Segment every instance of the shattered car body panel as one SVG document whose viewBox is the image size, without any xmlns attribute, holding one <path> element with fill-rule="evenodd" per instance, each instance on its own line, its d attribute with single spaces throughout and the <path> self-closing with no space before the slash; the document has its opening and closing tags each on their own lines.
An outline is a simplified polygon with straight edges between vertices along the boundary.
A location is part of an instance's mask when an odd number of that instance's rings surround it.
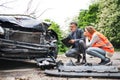
<svg viewBox="0 0 120 80">
<path fill-rule="evenodd" d="M 44 31 L 52 24 L 49 23 L 41 22 L 37 20 L 30 17 L 24 16 L 20 17 L 6 16 L 0 16 L 0 20 L 1 26 L 7 28 L 11 28 L 15 30 L 20 30 L 25 31 L 23 30 L 27 31 L 31 31 L 30 30 L 35 32 L 38 31 Z"/>
<path fill-rule="evenodd" d="M 4 30 L 5 31 L 4 35 L 0 35 L 0 56 L 1 58 L 22 59 L 29 59 L 42 58 L 46 58 L 50 56 L 54 56 L 52 57 L 57 58 L 57 55 L 58 51 L 56 42 L 58 39 L 58 37 L 55 31 L 53 30 L 49 30 L 48 27 L 52 24 L 45 22 L 41 22 L 35 19 L 28 16 L 2 16 L 1 14 L 0 19 L 0 25 Z"/>
<path fill-rule="evenodd" d="M 72 66 L 60 65 L 56 68 L 58 69 L 49 70 L 45 70 L 45 74 L 50 76 L 65 77 L 73 77 L 73 78 L 77 77 L 81 78 L 79 77 L 86 77 L 101 78 L 120 78 L 120 72 L 118 67 L 110 65 L 111 66 L 103 65 L 72 65 L 74 66 L 70 65 Z"/>
</svg>

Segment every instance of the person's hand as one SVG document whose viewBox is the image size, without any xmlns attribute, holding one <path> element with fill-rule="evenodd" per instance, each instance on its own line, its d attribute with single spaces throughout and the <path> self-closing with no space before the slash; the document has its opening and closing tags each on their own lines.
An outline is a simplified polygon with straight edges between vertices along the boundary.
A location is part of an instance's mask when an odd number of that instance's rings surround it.
<svg viewBox="0 0 120 80">
<path fill-rule="evenodd" d="M 75 43 L 75 41 L 76 40 L 72 39 L 68 42 L 71 43 Z"/>
<path fill-rule="evenodd" d="M 88 32 L 84 32 L 84 36 L 89 38 L 90 40 L 92 37 L 92 35 Z"/>
<path fill-rule="evenodd" d="M 84 36 L 87 37 L 89 36 L 89 33 L 88 32 L 84 32 Z"/>
</svg>

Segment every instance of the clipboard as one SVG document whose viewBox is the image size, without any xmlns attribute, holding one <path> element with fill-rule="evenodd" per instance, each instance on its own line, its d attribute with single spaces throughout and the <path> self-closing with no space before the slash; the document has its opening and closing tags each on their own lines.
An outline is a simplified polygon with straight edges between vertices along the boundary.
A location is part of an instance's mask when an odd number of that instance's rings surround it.
<svg viewBox="0 0 120 80">
<path fill-rule="evenodd" d="M 74 44 L 69 43 L 69 39 L 70 41 L 71 39 L 69 36 L 61 40 L 63 44 L 67 47 L 70 47 Z"/>
</svg>

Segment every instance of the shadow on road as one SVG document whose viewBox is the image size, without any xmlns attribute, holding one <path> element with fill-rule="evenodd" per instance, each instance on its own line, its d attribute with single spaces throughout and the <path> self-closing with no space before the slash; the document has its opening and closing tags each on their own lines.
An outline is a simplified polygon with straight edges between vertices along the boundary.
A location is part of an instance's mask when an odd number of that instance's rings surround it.
<svg viewBox="0 0 120 80">
<path fill-rule="evenodd" d="M 36 63 L 29 62 L 19 61 L 8 60 L 4 59 L 0 59 L 0 70 L 4 70 L 17 69 L 21 69 L 30 68 L 34 68 L 38 67 L 36 64 Z"/>
</svg>

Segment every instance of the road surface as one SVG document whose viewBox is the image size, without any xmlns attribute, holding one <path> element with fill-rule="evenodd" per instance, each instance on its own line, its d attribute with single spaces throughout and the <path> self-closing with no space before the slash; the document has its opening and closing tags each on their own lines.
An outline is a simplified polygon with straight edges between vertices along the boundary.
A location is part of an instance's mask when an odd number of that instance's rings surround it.
<svg viewBox="0 0 120 80">
<path fill-rule="evenodd" d="M 29 62 L 13 61 L 0 59 L 0 80 L 120 80 L 120 79 L 110 79 L 94 78 L 91 77 L 87 78 L 81 77 L 83 78 L 77 78 L 61 77 L 53 77 L 47 76 L 44 74 L 44 70 L 42 70 L 32 61 L 33 62 Z M 112 58 L 113 65 L 118 66 L 116 67 L 120 67 L 120 52 L 116 52 L 114 56 Z M 93 63 L 97 64 L 98 63 L 101 61 L 97 58 L 92 57 L 92 59 L 88 54 L 87 57 L 87 61 Z M 61 60 L 66 63 L 68 61 L 70 61 L 68 60 L 72 58 L 66 58 L 64 54 L 63 54 L 58 56 L 58 60 Z M 75 60 L 73 59 L 72 59 L 73 61 Z"/>
</svg>

